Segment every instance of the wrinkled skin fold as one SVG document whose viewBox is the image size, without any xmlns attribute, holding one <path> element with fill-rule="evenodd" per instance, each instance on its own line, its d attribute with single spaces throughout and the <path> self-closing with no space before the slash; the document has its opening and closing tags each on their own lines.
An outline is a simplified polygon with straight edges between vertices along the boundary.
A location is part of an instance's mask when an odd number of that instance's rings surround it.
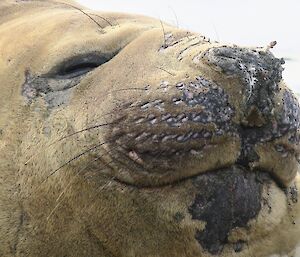
<svg viewBox="0 0 300 257">
<path fill-rule="evenodd" d="M 299 147 L 300 109 L 298 100 L 282 79 L 284 61 L 274 56 L 268 48 L 239 46 L 213 42 L 198 34 L 173 27 L 158 20 L 137 15 L 96 12 L 81 7 L 70 1 L 23 1 L 3 0 L 0 6 L 0 256 L 34 256 L 169 257 L 243 257 L 296 256 L 300 242 L 299 165 Z"/>
</svg>

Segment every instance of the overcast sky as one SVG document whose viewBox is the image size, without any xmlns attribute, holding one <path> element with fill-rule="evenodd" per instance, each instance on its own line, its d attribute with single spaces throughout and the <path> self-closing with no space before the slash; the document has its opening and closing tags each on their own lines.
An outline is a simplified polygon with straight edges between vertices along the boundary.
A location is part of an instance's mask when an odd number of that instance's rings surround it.
<svg viewBox="0 0 300 257">
<path fill-rule="evenodd" d="M 183 28 L 198 32 L 215 40 L 249 46 L 265 46 L 275 40 L 278 42 L 273 51 L 277 57 L 283 57 L 287 59 L 285 66 L 284 77 L 287 83 L 294 89 L 300 92 L 300 81 L 297 77 L 300 72 L 300 1 L 298 0 L 195 0 L 153 0 L 149 1 L 125 0 L 76 0 L 81 4 L 96 10 L 109 11 L 117 11 L 143 14 L 157 18 Z"/>
</svg>

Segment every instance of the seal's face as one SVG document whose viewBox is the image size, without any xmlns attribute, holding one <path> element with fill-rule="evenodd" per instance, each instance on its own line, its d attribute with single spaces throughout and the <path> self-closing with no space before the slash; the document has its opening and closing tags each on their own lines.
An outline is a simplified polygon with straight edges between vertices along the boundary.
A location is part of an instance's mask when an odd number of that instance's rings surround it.
<svg viewBox="0 0 300 257">
<path fill-rule="evenodd" d="M 0 234 L 5 242 L 1 253 L 37 256 L 217 256 L 268 256 L 275 253 L 286 253 L 295 248 L 299 239 L 299 203 L 297 206 L 297 173 L 298 169 L 300 113 L 298 101 L 282 80 L 283 60 L 275 58 L 268 49 L 240 47 L 211 42 L 202 36 L 163 24 L 159 21 L 145 17 L 83 11 L 64 3 L 30 1 L 21 3 L 5 2 L 2 6 L 3 13 L 8 13 L 0 21 L 1 108 L 0 113 L 2 173 L 10 179 L 0 185 L 9 197 L 16 197 L 17 207 L 10 203 L 11 209 L 1 211 L 7 230 L 0 230 Z M 11 223 L 15 225 L 13 233 L 7 233 Z M 6 201 L 0 202 L 1 209 Z"/>
</svg>

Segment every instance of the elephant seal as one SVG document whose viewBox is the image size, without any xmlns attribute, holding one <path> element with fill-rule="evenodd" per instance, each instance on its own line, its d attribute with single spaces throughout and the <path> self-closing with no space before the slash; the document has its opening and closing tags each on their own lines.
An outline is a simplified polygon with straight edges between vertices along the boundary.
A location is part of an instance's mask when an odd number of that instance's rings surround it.
<svg viewBox="0 0 300 257">
<path fill-rule="evenodd" d="M 0 6 L 0 185 L 0 256 L 80 256 L 127 257 L 131 256 L 156 257 L 188 257 L 229 256 L 246 257 L 284 256 L 291 253 L 299 245 L 300 231 L 300 208 L 298 199 L 299 179 L 299 132 L 300 122 L 298 101 L 282 80 L 283 60 L 274 57 L 268 48 L 254 48 L 211 42 L 203 36 L 173 27 L 154 19 L 141 16 L 113 13 L 96 13 L 66 1 L 24 1 L 2 0 Z"/>
</svg>

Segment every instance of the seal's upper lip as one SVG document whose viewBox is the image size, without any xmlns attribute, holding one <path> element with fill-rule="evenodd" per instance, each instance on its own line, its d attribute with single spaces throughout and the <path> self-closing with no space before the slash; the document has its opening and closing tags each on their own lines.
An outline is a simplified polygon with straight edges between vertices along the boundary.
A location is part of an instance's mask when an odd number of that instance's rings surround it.
<svg viewBox="0 0 300 257">
<path fill-rule="evenodd" d="M 110 165 L 113 171 L 115 177 L 119 180 L 129 184 L 141 186 L 148 186 L 152 187 L 165 185 L 175 183 L 185 179 L 208 171 L 230 166 L 234 164 L 238 156 L 238 151 L 233 151 L 225 157 L 221 155 L 218 157 L 215 156 L 215 151 L 224 151 L 227 149 L 234 149 L 240 143 L 233 138 L 223 139 L 223 141 L 216 142 L 202 146 L 203 152 L 194 150 L 193 149 L 186 152 L 182 152 L 178 155 L 175 153 L 169 153 L 169 155 L 161 156 L 154 156 L 146 152 L 142 154 L 133 150 L 128 151 L 127 149 L 120 148 L 109 154 L 113 160 Z"/>
<path fill-rule="evenodd" d="M 277 145 L 270 142 L 266 145 L 262 144 L 256 151 L 260 155 L 257 161 L 250 163 L 242 161 L 240 152 L 241 146 L 240 138 L 237 136 L 225 136 L 207 141 L 203 145 L 198 151 L 194 149 L 186 150 L 184 145 L 176 150 L 182 151 L 178 155 L 172 151 L 166 155 L 153 155 L 151 151 L 146 151 L 141 153 L 132 149 L 117 147 L 109 154 L 113 161 L 111 165 L 114 177 L 122 182 L 142 187 L 158 187 L 173 184 L 191 177 L 199 175 L 235 165 L 240 165 L 249 170 L 256 171 L 267 171 L 277 183 L 282 187 L 287 187 L 293 180 L 296 175 L 298 164 L 296 157 L 293 151 L 287 152 Z"/>
</svg>

